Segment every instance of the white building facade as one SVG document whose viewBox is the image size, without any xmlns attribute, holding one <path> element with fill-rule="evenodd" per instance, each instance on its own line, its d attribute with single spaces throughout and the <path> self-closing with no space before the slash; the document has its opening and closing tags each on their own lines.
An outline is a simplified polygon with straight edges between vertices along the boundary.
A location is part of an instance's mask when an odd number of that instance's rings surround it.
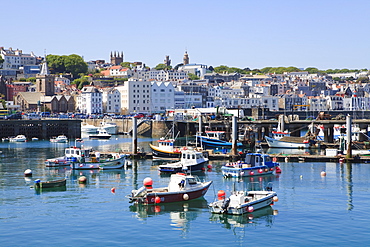
<svg viewBox="0 0 370 247">
<path fill-rule="evenodd" d="M 104 113 L 109 113 L 120 114 L 121 112 L 121 96 L 120 91 L 114 88 L 104 88 L 106 89 L 102 89 L 102 99 L 103 109 Z"/>
<path fill-rule="evenodd" d="M 130 79 L 124 82 L 124 84 L 116 87 L 119 91 L 121 95 L 121 109 L 124 114 L 144 113 L 146 114 L 151 112 L 151 81 Z"/>
<path fill-rule="evenodd" d="M 102 98 L 102 93 L 96 88 L 92 86 L 90 86 L 82 88 L 81 93 L 77 98 L 77 109 L 80 113 L 89 114 L 99 114 L 103 113 Z"/>
<path fill-rule="evenodd" d="M 173 84 L 170 82 L 162 82 L 154 81 L 156 82 L 151 82 L 151 109 L 153 113 L 165 113 L 167 108 L 168 109 L 174 109 L 175 107 L 175 90 Z"/>
</svg>

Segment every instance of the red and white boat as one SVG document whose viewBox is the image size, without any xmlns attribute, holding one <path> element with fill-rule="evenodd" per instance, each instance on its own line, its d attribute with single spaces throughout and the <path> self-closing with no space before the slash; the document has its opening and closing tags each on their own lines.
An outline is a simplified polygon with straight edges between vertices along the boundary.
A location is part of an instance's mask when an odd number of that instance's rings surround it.
<svg viewBox="0 0 370 247">
<path fill-rule="evenodd" d="M 144 186 L 137 190 L 132 190 L 131 195 L 126 196 L 130 199 L 130 203 L 141 204 L 156 204 L 165 203 L 186 201 L 196 199 L 201 197 L 205 195 L 208 189 L 212 183 L 212 181 L 205 182 L 201 182 L 197 176 L 189 175 L 182 173 L 171 174 L 169 185 L 166 187 L 156 188 L 152 188 L 152 180 L 149 178 L 144 179 Z"/>
</svg>

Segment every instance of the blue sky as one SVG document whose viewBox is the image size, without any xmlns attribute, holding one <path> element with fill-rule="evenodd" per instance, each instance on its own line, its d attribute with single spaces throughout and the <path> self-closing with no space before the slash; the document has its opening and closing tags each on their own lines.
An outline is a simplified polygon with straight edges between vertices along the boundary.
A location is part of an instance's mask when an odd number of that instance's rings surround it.
<svg viewBox="0 0 370 247">
<path fill-rule="evenodd" d="M 211 65 L 215 67 L 221 65 L 242 68 L 256 68 L 284 66 L 293 66 L 301 68 L 314 67 L 321 69 L 338 68 L 360 69 L 369 68 L 370 46 L 370 34 L 368 27 L 370 20 L 370 1 L 366 0 L 311 0 L 293 1 L 259 0 L 203 1 L 129 0 L 106 0 L 102 1 L 90 0 L 12 0 L 1 3 L 0 19 L 1 23 L 0 46 L 22 49 L 25 54 L 32 51 L 37 55 L 51 54 L 60 55 L 79 54 L 87 61 L 101 59 L 109 61 L 110 51 L 123 51 L 126 61 L 130 62 L 141 61 L 152 68 L 163 61 L 168 54 L 173 66 L 181 62 L 186 49 L 192 63 Z"/>
</svg>

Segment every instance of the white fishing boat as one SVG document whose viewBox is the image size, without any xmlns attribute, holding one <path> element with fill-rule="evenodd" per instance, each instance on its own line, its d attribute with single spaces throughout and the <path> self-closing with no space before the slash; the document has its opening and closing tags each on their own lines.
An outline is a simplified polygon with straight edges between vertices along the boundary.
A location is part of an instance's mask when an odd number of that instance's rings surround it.
<svg viewBox="0 0 370 247">
<path fill-rule="evenodd" d="M 27 139 L 25 135 L 16 135 L 18 136 L 9 138 L 9 141 L 12 142 L 26 142 L 27 140 Z"/>
<path fill-rule="evenodd" d="M 272 187 L 271 183 L 264 188 L 260 188 L 256 190 L 252 187 L 260 187 L 259 183 L 255 182 L 249 184 L 249 188 L 246 190 L 240 190 L 238 191 L 234 188 L 229 197 L 226 197 L 224 191 L 218 191 L 218 200 L 209 204 L 209 208 L 212 213 L 219 214 L 225 214 L 240 215 L 245 213 L 249 213 L 262 208 L 269 206 L 274 202 L 278 202 L 277 192 L 272 191 Z"/>
<path fill-rule="evenodd" d="M 92 139 L 109 139 L 111 138 L 111 134 L 107 133 L 107 131 L 102 128 L 99 128 L 98 131 L 98 133 L 92 134 L 89 135 L 89 138 Z"/>
<path fill-rule="evenodd" d="M 161 165 L 159 165 L 159 171 L 165 173 L 187 172 L 188 171 L 203 171 L 205 170 L 204 165 L 209 161 L 208 157 L 205 157 L 206 153 L 202 151 L 199 151 L 195 148 L 186 147 L 182 149 L 181 153 L 181 157 L 180 161 L 172 163 L 168 163 Z"/>
<path fill-rule="evenodd" d="M 272 148 L 289 148 L 306 149 L 310 147 L 310 141 L 303 137 L 295 137 L 297 138 L 291 137 L 284 137 L 279 140 L 275 139 L 271 137 L 265 136 L 265 140 L 266 140 L 269 147 Z"/>
<path fill-rule="evenodd" d="M 64 135 L 60 135 L 56 137 L 52 137 L 50 140 L 50 142 L 57 143 L 68 143 L 68 138 Z"/>
<path fill-rule="evenodd" d="M 144 186 L 137 190 L 132 190 L 131 194 L 127 196 L 130 200 L 130 203 L 141 204 L 147 205 L 150 204 L 155 204 L 186 201 L 196 199 L 205 195 L 208 189 L 212 183 L 212 181 L 204 182 L 200 181 L 198 177 L 193 175 L 187 175 L 183 173 L 177 173 L 171 175 L 169 183 L 167 187 L 156 188 L 152 188 L 152 180 L 149 178 L 144 179 Z"/>
</svg>

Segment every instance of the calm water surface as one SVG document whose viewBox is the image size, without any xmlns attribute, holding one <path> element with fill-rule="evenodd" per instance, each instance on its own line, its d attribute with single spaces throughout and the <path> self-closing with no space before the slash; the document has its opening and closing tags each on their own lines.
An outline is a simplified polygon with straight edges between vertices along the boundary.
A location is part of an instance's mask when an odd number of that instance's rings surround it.
<svg viewBox="0 0 370 247">
<path fill-rule="evenodd" d="M 160 206 L 132 206 L 125 196 L 135 189 L 142 186 L 143 179 L 148 176 L 152 178 L 155 186 L 166 186 L 170 178 L 158 175 L 157 168 L 159 163 L 148 160 L 133 161 L 133 166 L 117 171 L 79 171 L 71 172 L 68 168 L 56 169 L 45 168 L 44 163 L 45 159 L 63 155 L 64 148 L 70 144 L 59 144 L 45 141 L 23 143 L 0 143 L 0 228 L 1 246 L 164 246 L 325 246 L 370 246 L 370 217 L 368 213 L 370 209 L 370 164 L 302 163 L 281 163 L 282 173 L 277 176 L 254 177 L 253 181 L 262 183 L 273 182 L 273 189 L 278 193 L 279 201 L 272 206 L 248 215 L 238 216 L 223 216 L 210 214 L 206 204 L 213 201 L 218 190 L 231 191 L 235 179 L 223 179 L 220 168 L 223 162 L 214 160 L 212 170 L 199 174 L 201 179 L 215 181 L 203 199 L 182 203 L 167 204 Z M 85 140 L 83 145 L 101 150 L 128 150 L 132 147 L 130 138 L 119 136 L 107 141 Z M 45 180 L 66 177 L 68 177 L 66 189 L 62 191 L 48 191 L 37 193 L 31 187 L 35 179 Z M 149 139 L 139 139 L 139 145 L 149 152 L 148 143 L 155 140 Z M 88 177 L 87 185 L 78 185 L 77 179 L 82 173 Z M 33 177 L 27 180 L 22 173 L 29 168 L 33 170 Z M 252 180 L 246 177 L 238 186 L 248 183 Z M 327 173 L 326 178 L 319 175 L 324 169 Z M 112 187 L 116 188 L 115 194 L 110 191 Z"/>
</svg>

